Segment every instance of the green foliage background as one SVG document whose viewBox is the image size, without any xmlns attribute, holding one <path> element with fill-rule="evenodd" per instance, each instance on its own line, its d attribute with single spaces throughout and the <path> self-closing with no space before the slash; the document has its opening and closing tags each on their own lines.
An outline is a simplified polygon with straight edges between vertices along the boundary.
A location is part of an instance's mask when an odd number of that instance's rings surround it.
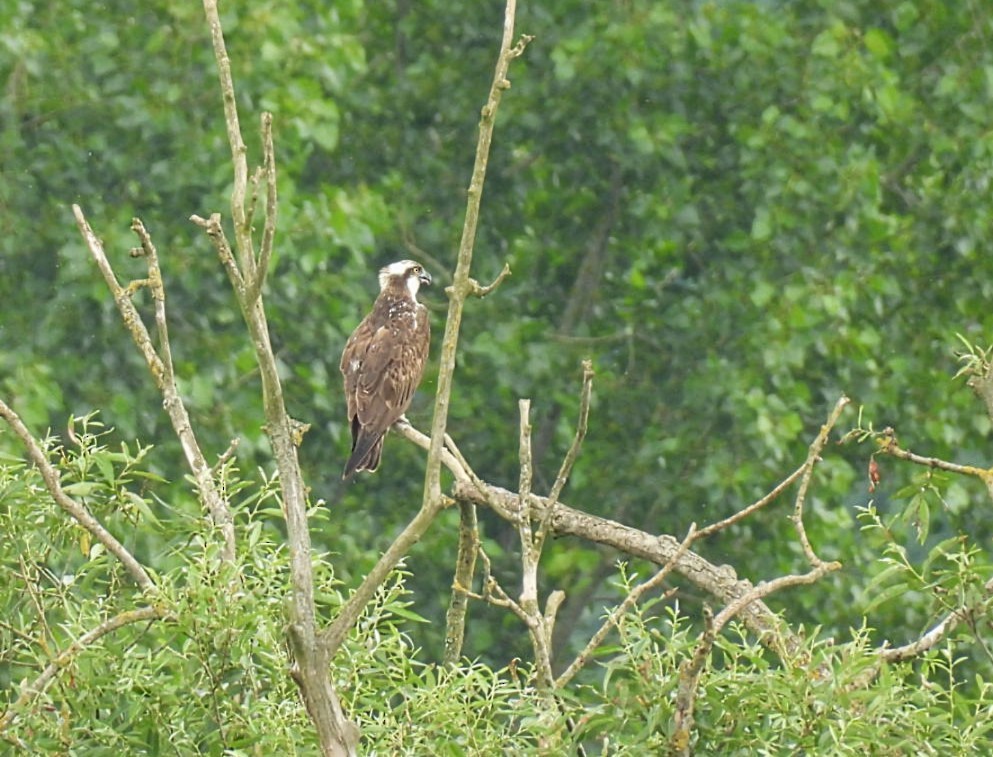
<svg viewBox="0 0 993 757">
<path fill-rule="evenodd" d="M 955 332 L 982 343 L 993 333 L 990 182 L 993 177 L 993 14 L 978 2 L 583 2 L 521 3 L 517 27 L 537 38 L 514 67 L 499 117 L 483 204 L 475 274 L 485 282 L 508 261 L 515 275 L 466 313 L 449 430 L 483 479 L 510 487 L 516 482 L 516 399 L 533 398 L 538 487 L 548 488 L 573 431 L 580 359 L 591 356 L 597 371 L 590 435 L 563 500 L 574 506 L 653 532 L 684 534 L 691 523 L 717 520 L 761 495 L 796 465 L 836 397 L 847 392 L 876 426 L 895 425 L 903 443 L 928 455 L 986 464 L 991 423 L 955 373 Z M 73 226 L 69 204 L 80 203 L 124 275 L 140 277 L 142 263 L 128 260 L 130 218 L 142 217 L 162 254 L 177 371 L 205 449 L 218 455 L 238 437 L 241 474 L 260 487 L 269 467 L 254 363 L 228 285 L 206 240 L 186 217 L 225 209 L 231 176 L 212 55 L 201 11 L 195 4 L 17 0 L 0 11 L 0 393 L 39 434 L 98 408 L 116 439 L 152 444 L 142 463 L 162 479 L 137 522 L 194 515 L 178 451 L 157 395 Z M 440 334 L 447 281 L 459 235 L 480 104 L 490 78 L 501 26 L 501 4 L 227 2 L 222 9 L 246 138 L 257 156 L 253 124 L 262 109 L 275 113 L 281 220 L 267 302 L 292 414 L 314 425 L 301 451 L 313 496 L 328 508 L 314 536 L 342 587 L 352 586 L 418 506 L 422 468 L 421 452 L 393 439 L 382 472 L 345 487 L 337 479 L 346 449 L 337 366 L 341 346 L 375 294 L 375 268 L 398 257 L 420 257 L 441 283 L 425 296 Z M 830 447 L 809 505 L 811 538 L 824 557 L 842 560 L 845 570 L 808 589 L 773 598 L 789 619 L 840 637 L 868 624 L 862 644 L 919 636 L 944 610 L 930 589 L 969 583 L 948 565 L 876 603 L 885 549 L 904 548 L 912 561 L 958 534 L 981 546 L 990 540 L 989 500 L 973 483 L 912 473 L 884 460 L 881 490 L 866 492 L 867 449 Z M 559 622 L 561 656 L 584 641 L 615 597 L 615 553 L 564 540 L 548 547 L 545 579 L 569 595 Z M 406 624 L 404 659 L 436 660 L 454 553 L 454 514 L 447 514 L 409 557 L 403 595 L 430 624 Z M 704 555 L 755 581 L 803 566 L 782 505 L 705 544 Z M 510 615 L 474 605 L 466 654 L 498 668 L 527 653 L 526 634 Z M 171 527 L 136 536 L 135 549 L 159 571 L 177 567 L 183 535 Z M 483 513 L 484 534 L 508 585 L 513 585 L 515 534 Z M 244 516 L 278 554 L 280 521 L 262 508 Z M 960 680 L 991 674 L 989 656 L 969 647 Z M 409 417 L 425 427 L 434 381 L 431 367 Z M 856 510 L 873 498 L 883 527 L 861 531 Z M 989 560 L 983 552 L 971 556 L 970 575 L 983 575 Z M 680 600 L 693 613 L 705 599 L 689 589 Z M 18 679 L 0 662 L 0 686 Z M 4 432 L 0 449 L 20 452 Z"/>
</svg>

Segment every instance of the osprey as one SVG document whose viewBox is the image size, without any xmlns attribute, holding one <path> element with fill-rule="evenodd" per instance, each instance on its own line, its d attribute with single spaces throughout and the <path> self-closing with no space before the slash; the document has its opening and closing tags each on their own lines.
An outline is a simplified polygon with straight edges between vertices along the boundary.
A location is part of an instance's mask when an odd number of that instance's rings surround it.
<svg viewBox="0 0 993 757">
<path fill-rule="evenodd" d="M 380 291 L 371 311 L 358 326 L 347 341 L 340 362 L 352 439 L 351 454 L 343 470 L 342 478 L 347 479 L 357 471 L 375 471 L 380 463 L 384 437 L 391 425 L 403 416 L 421 379 L 429 347 L 430 330 L 426 308 L 415 299 L 420 285 L 430 285 L 432 278 L 419 263 L 403 259 L 379 270 Z"/>
</svg>

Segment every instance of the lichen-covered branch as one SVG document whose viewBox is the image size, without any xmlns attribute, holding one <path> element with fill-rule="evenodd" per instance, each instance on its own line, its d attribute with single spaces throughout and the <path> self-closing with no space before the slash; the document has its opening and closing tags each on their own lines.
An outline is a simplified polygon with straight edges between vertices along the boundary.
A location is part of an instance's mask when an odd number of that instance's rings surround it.
<svg viewBox="0 0 993 757">
<path fill-rule="evenodd" d="M 450 666 L 457 664 L 462 654 L 468 605 L 475 568 L 477 553 L 480 546 L 476 505 L 466 502 L 459 502 L 460 512 L 459 539 L 452 591 L 446 616 L 446 630 L 443 663 Z"/>
<path fill-rule="evenodd" d="M 629 555 L 649 560 L 663 566 L 671 563 L 674 571 L 714 597 L 726 606 L 733 606 L 733 613 L 770 648 L 785 659 L 792 658 L 803 642 L 762 600 L 768 589 L 753 593 L 755 587 L 747 580 L 739 579 L 732 567 L 715 565 L 689 550 L 682 551 L 680 542 L 670 535 L 654 535 L 612 520 L 585 513 L 558 501 L 548 519 L 548 530 L 560 536 L 572 536 L 617 549 Z M 520 494 L 481 481 L 474 474 L 470 476 L 468 464 L 445 448 L 441 460 L 455 477 L 453 495 L 458 502 L 469 502 L 487 507 L 509 522 L 517 524 L 519 516 Z M 817 457 L 808 453 L 808 460 L 767 495 L 751 506 L 752 510 L 771 501 L 802 475 L 810 461 L 816 462 Z M 550 510 L 550 499 L 531 493 L 527 500 L 531 517 L 540 522 Z M 394 431 L 426 450 L 430 445 L 429 438 L 408 424 L 396 424 Z M 789 585 L 817 580 L 806 575 L 799 577 L 785 577 L 785 583 L 772 584 L 773 591 Z M 836 422 L 840 411 L 837 404 L 817 438 L 824 438 Z M 712 526 L 695 533 L 694 540 L 716 532 Z M 836 569 L 836 563 L 823 563 L 817 570 L 826 572 Z M 716 525 L 728 526 L 732 521 L 727 519 Z M 838 404 L 844 406 L 844 398 Z"/>
</svg>

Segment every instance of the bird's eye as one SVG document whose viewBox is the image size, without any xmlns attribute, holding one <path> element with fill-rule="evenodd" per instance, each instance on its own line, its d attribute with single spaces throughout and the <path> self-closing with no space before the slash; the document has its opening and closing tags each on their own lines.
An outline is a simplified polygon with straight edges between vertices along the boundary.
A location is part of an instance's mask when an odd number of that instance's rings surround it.
<svg viewBox="0 0 993 757">
<path fill-rule="evenodd" d="M 413 272 L 416 274 L 420 274 L 422 271 L 422 267 L 418 265 L 417 265 L 413 267 Z"/>
</svg>

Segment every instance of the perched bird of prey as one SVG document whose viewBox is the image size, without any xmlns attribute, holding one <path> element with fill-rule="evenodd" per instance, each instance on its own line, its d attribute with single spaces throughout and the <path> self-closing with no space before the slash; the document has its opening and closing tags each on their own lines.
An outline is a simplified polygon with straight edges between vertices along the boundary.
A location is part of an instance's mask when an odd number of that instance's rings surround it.
<svg viewBox="0 0 993 757">
<path fill-rule="evenodd" d="M 421 379 L 429 349 L 430 330 L 426 308 L 415 299 L 420 286 L 431 284 L 432 278 L 419 263 L 403 259 L 382 268 L 379 273 L 380 292 L 371 310 L 347 340 L 340 362 L 352 439 L 351 455 L 344 468 L 342 478 L 347 479 L 359 470 L 375 471 L 380 462 L 384 437 L 391 425 L 403 416 Z"/>
</svg>

